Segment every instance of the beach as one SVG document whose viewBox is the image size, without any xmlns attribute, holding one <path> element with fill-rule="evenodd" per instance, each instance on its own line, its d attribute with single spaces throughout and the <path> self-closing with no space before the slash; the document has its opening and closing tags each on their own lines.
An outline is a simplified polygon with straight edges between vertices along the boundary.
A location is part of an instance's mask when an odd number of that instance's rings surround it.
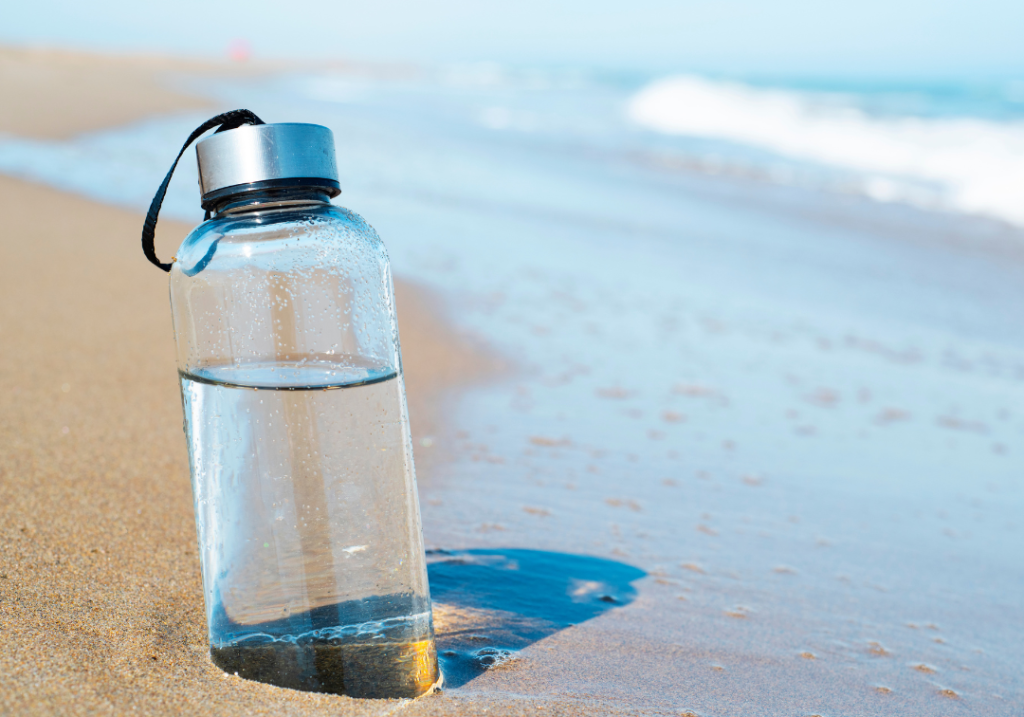
<svg viewBox="0 0 1024 717">
<path fill-rule="evenodd" d="M 5 224 L 0 244 L 0 535 L 0 711 L 7 713 L 527 714 L 820 715 L 838 714 L 1011 715 L 1020 710 L 1021 463 L 1024 333 L 1016 308 L 1024 297 L 1024 232 L 1005 221 L 940 213 L 678 166 L 648 147 L 622 149 L 601 126 L 584 143 L 530 129 L 542 115 L 537 94 L 373 73 L 328 72 L 4 51 L 1 93 L 16 98 L 0 116 L 0 196 Z M 166 282 L 138 250 L 144 203 L 196 119 L 251 102 L 264 119 L 321 121 L 335 129 L 345 192 L 338 201 L 367 217 L 381 233 L 394 263 L 401 338 L 445 690 L 415 702 L 367 701 L 283 690 L 225 675 L 210 663 Z M 198 199 L 187 175 L 171 192 L 157 242 L 166 258 L 191 227 Z M 601 108 L 613 101 L 602 89 L 579 99 Z"/>
<path fill-rule="evenodd" d="M 2 421 L 3 568 L 0 703 L 8 714 L 189 713 L 314 713 L 338 708 L 338 698 L 282 690 L 233 678 L 242 688 L 222 700 L 225 675 L 209 661 L 187 458 L 165 282 L 151 273 L 137 245 L 143 216 L 105 207 L 48 188 L 3 178 L 4 211 L 11 219 L 3 234 L 2 389 L 6 395 Z M 140 71 L 129 63 L 76 57 L 36 55 L 5 66 L 5 79 L 29 67 L 32 81 L 4 87 L 20 114 L 4 117 L 1 132 L 59 138 L 161 112 L 205 107 L 205 101 L 163 89 L 154 76 L 168 65 Z M 399 281 L 406 382 L 418 432 L 434 432 L 439 394 L 497 370 L 496 362 L 450 329 L 422 289 Z M 93 77 L 98 64 L 102 80 L 89 89 L 94 102 L 105 111 L 97 116 L 69 117 L 62 101 L 81 101 L 64 93 L 80 72 Z M 396 704 L 342 699 L 347 714 L 389 714 Z M 192 227 L 165 220 L 159 230 L 169 243 L 178 243 Z M 125 82 L 137 82 L 146 92 L 126 91 Z"/>
</svg>

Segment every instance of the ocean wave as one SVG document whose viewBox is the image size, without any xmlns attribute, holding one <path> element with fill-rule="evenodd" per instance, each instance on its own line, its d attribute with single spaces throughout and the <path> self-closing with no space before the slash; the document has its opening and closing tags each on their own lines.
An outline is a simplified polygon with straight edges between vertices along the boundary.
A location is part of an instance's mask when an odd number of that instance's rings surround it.
<svg viewBox="0 0 1024 717">
<path fill-rule="evenodd" d="M 943 118 L 874 116 L 832 94 L 758 88 L 735 82 L 714 81 L 694 76 L 675 76 L 652 82 L 630 97 L 626 111 L 630 120 L 641 127 L 662 133 L 724 140 L 769 151 L 786 158 L 853 171 L 861 176 L 860 191 L 875 200 L 904 202 L 930 209 L 948 210 L 988 216 L 1024 226 L 1024 122 L 958 117 Z"/>
</svg>

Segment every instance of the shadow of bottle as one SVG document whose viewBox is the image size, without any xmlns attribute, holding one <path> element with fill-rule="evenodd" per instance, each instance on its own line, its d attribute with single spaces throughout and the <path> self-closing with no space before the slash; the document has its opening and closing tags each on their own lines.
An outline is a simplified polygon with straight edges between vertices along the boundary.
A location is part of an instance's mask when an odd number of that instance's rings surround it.
<svg viewBox="0 0 1024 717">
<path fill-rule="evenodd" d="M 636 592 L 631 583 L 645 576 L 645 572 L 633 566 L 597 557 L 531 550 L 500 548 L 462 551 L 428 550 L 428 569 L 438 649 L 447 687 L 460 687 L 488 669 L 513 662 L 519 650 L 569 626 L 586 621 L 616 607 L 628 604 L 634 600 Z"/>
</svg>

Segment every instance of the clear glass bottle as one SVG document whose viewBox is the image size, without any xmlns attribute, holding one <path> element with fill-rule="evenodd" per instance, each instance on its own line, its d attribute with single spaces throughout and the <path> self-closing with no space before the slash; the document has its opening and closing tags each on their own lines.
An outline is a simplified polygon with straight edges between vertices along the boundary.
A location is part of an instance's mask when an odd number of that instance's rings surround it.
<svg viewBox="0 0 1024 717">
<path fill-rule="evenodd" d="M 226 672 L 286 687 L 364 697 L 414 697 L 426 691 L 439 680 L 389 261 L 378 235 L 361 217 L 329 203 L 337 185 L 311 178 L 274 176 L 273 166 L 249 182 L 218 188 L 214 163 L 250 150 L 233 133 L 276 133 L 276 152 L 286 151 L 290 130 L 313 125 L 267 125 L 233 129 L 198 144 L 205 205 L 213 216 L 185 238 L 170 272 L 170 292 L 195 504 L 212 660 Z M 219 156 L 206 143 L 221 144 Z"/>
</svg>

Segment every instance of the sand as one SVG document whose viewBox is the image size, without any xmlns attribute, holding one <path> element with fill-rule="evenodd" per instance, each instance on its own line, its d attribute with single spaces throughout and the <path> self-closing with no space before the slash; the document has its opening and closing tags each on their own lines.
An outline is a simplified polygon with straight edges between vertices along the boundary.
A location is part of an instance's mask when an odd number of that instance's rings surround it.
<svg viewBox="0 0 1024 717">
<path fill-rule="evenodd" d="M 39 139 L 66 139 L 79 134 L 127 124 L 149 117 L 169 113 L 209 109 L 220 111 L 231 108 L 216 107 L 210 100 L 190 93 L 184 89 L 190 79 L 208 77 L 252 78 L 309 67 L 309 62 L 274 60 L 234 62 L 159 56 L 133 56 L 92 54 L 52 48 L 22 48 L 0 47 L 0 83 L 5 101 L 0 104 L 0 133 Z M 403 64 L 370 64 L 335 60 L 312 65 L 317 70 L 343 71 L 350 75 L 397 78 L 416 76 L 416 69 Z"/>
<path fill-rule="evenodd" d="M 205 73 L 230 69 L 209 63 L 177 61 L 159 58 L 124 58 L 90 55 L 57 50 L 0 48 L 0 86 L 5 100 L 0 105 L 0 132 L 35 138 L 57 139 L 130 122 L 161 113 L 210 108 L 209 101 L 170 88 L 171 72 Z"/>
<path fill-rule="evenodd" d="M 0 645 L 0 714 L 45 714 L 388 714 L 408 702 L 364 701 L 280 689 L 225 675 L 209 660 L 190 487 L 165 276 L 146 262 L 138 245 L 142 216 L 9 178 L 0 178 L 0 214 L 6 218 L 0 245 Z M 0 131 L 36 137 L 62 137 L 163 112 L 209 106 L 205 100 L 188 97 L 155 83 L 171 68 L 164 62 L 127 63 L 67 54 L 4 51 L 0 56 L 0 93 L 17 99 L 0 108 Z M 437 301 L 420 287 L 396 281 L 406 379 L 415 435 L 438 433 L 445 395 L 501 370 L 500 364 L 472 341 L 453 332 L 439 314 Z M 160 245 L 174 245 L 191 227 L 162 221 Z M 451 713 L 453 700 L 434 695 L 430 713 Z M 430 480 L 430 462 L 420 462 L 421 480 Z"/>
</svg>

